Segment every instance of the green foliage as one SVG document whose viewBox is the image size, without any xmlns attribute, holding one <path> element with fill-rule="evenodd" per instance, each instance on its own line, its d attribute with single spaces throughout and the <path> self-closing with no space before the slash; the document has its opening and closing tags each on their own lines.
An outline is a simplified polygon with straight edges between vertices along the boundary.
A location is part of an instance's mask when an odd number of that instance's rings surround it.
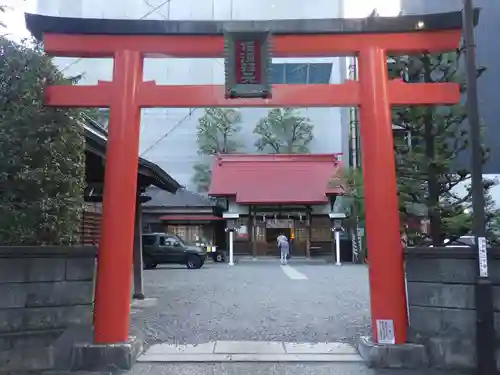
<svg viewBox="0 0 500 375">
<path fill-rule="evenodd" d="M 241 115 L 236 109 L 210 108 L 206 108 L 202 117 L 198 118 L 197 137 L 198 153 L 204 157 L 220 154 L 237 152 L 242 147 L 238 141 L 237 136 L 241 129 L 240 125 L 241 121 Z M 204 161 L 195 165 L 194 170 L 193 182 L 195 183 L 199 192 L 206 192 L 210 184 L 210 164 Z"/>
<path fill-rule="evenodd" d="M 196 184 L 198 192 L 208 192 L 211 180 L 211 169 L 209 163 L 198 163 L 193 166 L 194 171 L 193 180 Z"/>
<path fill-rule="evenodd" d="M 495 211 L 490 212 L 491 216 L 488 221 L 487 224 L 487 237 L 492 245 L 497 247 L 500 246 L 500 211 L 497 209 L 493 210 Z"/>
<path fill-rule="evenodd" d="M 348 224 L 352 224 L 350 220 L 358 220 L 359 223 L 363 223 L 365 210 L 364 205 L 364 192 L 362 172 L 361 168 L 355 168 L 357 169 L 344 170 L 340 176 L 336 176 L 329 182 L 329 187 L 333 188 L 341 185 L 344 189 L 344 193 L 343 197 L 344 201 L 344 207 L 346 210 L 346 216 L 348 216 Z"/>
<path fill-rule="evenodd" d="M 236 109 L 210 108 L 206 108 L 203 116 L 198 120 L 199 122 L 197 129 L 197 142 L 200 155 L 214 155 L 220 153 L 235 153 L 240 146 L 236 139 L 236 135 L 241 129 L 240 125 L 241 121 L 241 115 Z"/>
<path fill-rule="evenodd" d="M 404 218 L 414 216 L 424 206 L 430 223 L 432 243 L 436 246 L 441 245 L 446 238 L 456 238 L 470 231 L 470 221 L 464 210 L 470 200 L 470 192 L 464 196 L 458 195 L 456 187 L 470 180 L 470 171 L 458 165 L 457 160 L 469 146 L 469 134 L 464 122 L 467 117 L 465 105 L 461 103 L 453 106 L 435 106 L 401 107 L 393 108 L 393 123 L 405 131 L 409 138 L 403 140 L 396 138 L 395 147 L 398 183 L 399 205 Z M 410 84 L 416 82 L 436 83 L 443 82 L 454 82 L 459 84 L 461 93 L 466 93 L 465 79 L 459 63 L 461 56 L 461 50 L 456 52 L 435 55 L 425 54 L 414 56 L 392 57 L 389 74 L 393 77 L 402 77 Z M 488 150 L 484 148 L 483 153 L 485 162 L 488 156 Z M 479 78 L 485 68 L 479 68 L 477 74 Z"/>
<path fill-rule="evenodd" d="M 265 118 L 260 120 L 253 131 L 258 137 L 255 146 L 259 151 L 277 154 L 289 154 L 310 153 L 309 145 L 313 138 L 313 126 L 307 117 L 300 116 L 296 110 L 292 108 L 276 108 L 270 110 Z"/>
<path fill-rule="evenodd" d="M 85 180 L 85 165 L 84 142 L 81 127 L 77 125 L 78 113 L 74 111 L 47 107 L 43 106 L 43 90 L 46 84 L 70 84 L 56 69 L 49 58 L 25 45 L 20 45 L 0 37 L 0 220 L 0 244 L 7 245 L 67 244 L 77 241 L 78 232 L 83 204 L 83 191 Z"/>
<path fill-rule="evenodd" d="M 7 8 L 6 5 L 4 5 L 0 4 L 0 14 L 4 14 Z M 5 26 L 6 26 L 4 22 L 0 21 L 0 28 L 5 28 Z"/>
<path fill-rule="evenodd" d="M 492 188 L 498 185 L 498 179 L 483 179 L 485 203 L 485 214 L 486 236 L 490 242 L 495 246 L 500 246 L 500 210 L 492 196 L 491 192 Z M 466 204 L 465 212 L 471 212 L 472 210 L 471 186 L 468 186 L 469 198 Z M 467 213 L 467 224 L 468 228 L 472 228 L 472 216 Z"/>
<path fill-rule="evenodd" d="M 342 186 L 344 190 L 344 195 L 336 199 L 342 199 L 342 205 L 347 218 L 344 220 L 344 224 L 348 229 L 352 233 L 357 233 L 358 229 L 366 227 L 365 226 L 364 184 L 363 186 L 362 168 L 357 168 L 353 169 L 344 169 L 340 175 L 336 175 L 329 181 L 329 188 L 335 188 L 339 186 Z M 356 242 L 356 247 L 358 250 L 357 259 L 364 259 L 366 254 L 366 243 L 356 234 L 351 239 Z"/>
</svg>

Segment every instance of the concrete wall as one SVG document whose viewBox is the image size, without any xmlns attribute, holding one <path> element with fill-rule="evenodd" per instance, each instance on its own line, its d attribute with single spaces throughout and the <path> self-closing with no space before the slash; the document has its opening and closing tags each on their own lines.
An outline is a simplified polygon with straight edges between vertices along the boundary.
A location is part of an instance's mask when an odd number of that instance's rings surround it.
<svg viewBox="0 0 500 375">
<path fill-rule="evenodd" d="M 71 248 L 45 247 L 0 247 L 0 373 L 12 371 L 35 371 L 55 368 L 57 360 L 55 346 L 67 328 L 91 324 L 93 307 L 93 284 L 95 264 L 95 249 L 91 247 Z"/>
<path fill-rule="evenodd" d="M 314 7 L 302 0 L 255 0 L 251 2 L 244 0 L 183 0 L 164 3 L 164 0 L 107 0 L 38 0 L 37 13 L 69 17 L 153 19 L 162 20 L 175 19 L 198 20 L 253 20 L 308 18 L 312 19 L 341 17 L 343 13 L 343 0 L 315 0 Z M 192 183 L 193 165 L 208 160 L 197 154 L 196 129 L 199 117 L 203 114 L 203 109 L 171 108 L 154 108 L 142 110 L 140 145 L 140 153 L 149 160 L 158 164 L 177 180 L 191 189 L 195 189 Z M 224 84 L 224 64 L 222 59 L 188 59 L 146 58 L 144 68 L 144 80 L 154 80 L 159 84 L 181 85 L 186 84 Z M 343 124 L 340 108 L 308 108 L 303 110 L 303 114 L 309 117 L 314 125 L 314 139 L 310 148 L 313 153 L 331 153 L 342 152 L 347 143 L 347 123 Z M 56 62 L 66 75 L 86 74 L 82 83 L 95 84 L 97 80 L 110 80 L 112 75 L 112 63 L 110 59 L 82 59 L 60 58 Z M 240 141 L 243 145 L 242 152 L 256 153 L 253 130 L 259 119 L 266 115 L 268 108 L 248 108 L 241 111 L 243 121 Z M 343 81 L 346 72 L 344 59 L 326 57 L 322 58 L 302 58 L 272 59 L 276 63 L 332 63 L 330 83 L 339 83 Z M 162 2 L 164 5 L 155 10 Z"/>
<path fill-rule="evenodd" d="M 467 248 L 407 248 L 406 253 L 406 268 L 408 287 L 408 294 L 410 325 L 410 341 L 426 344 L 429 356 L 433 366 L 449 368 L 470 368 L 475 366 L 475 328 L 476 324 L 474 284 L 476 279 L 477 269 L 474 250 Z M 490 253 L 493 259 L 489 262 L 490 276 L 494 285 L 495 327 L 497 340 L 500 336 L 500 249 L 491 249 Z M 497 346 L 497 363 L 500 359 L 500 354 Z"/>
</svg>

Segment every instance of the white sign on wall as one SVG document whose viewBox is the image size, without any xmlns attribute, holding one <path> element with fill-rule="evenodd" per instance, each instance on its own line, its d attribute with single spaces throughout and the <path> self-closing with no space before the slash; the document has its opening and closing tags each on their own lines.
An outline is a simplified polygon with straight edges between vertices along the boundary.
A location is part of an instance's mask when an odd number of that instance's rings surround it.
<svg viewBox="0 0 500 375">
<path fill-rule="evenodd" d="M 394 324 L 393 320 L 378 320 L 376 321 L 377 331 L 377 339 L 378 339 L 377 343 L 382 344 L 395 344 L 395 339 Z"/>
<path fill-rule="evenodd" d="M 269 55 L 269 46 L 270 32 L 263 30 L 228 30 L 224 30 L 225 49 L 226 93 L 226 99 L 245 98 L 271 98 L 271 87 L 269 81 L 271 59 Z"/>
</svg>

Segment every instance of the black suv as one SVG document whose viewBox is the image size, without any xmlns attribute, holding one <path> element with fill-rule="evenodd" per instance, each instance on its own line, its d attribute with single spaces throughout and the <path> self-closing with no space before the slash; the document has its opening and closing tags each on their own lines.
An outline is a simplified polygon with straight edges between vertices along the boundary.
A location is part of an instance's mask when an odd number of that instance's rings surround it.
<svg viewBox="0 0 500 375">
<path fill-rule="evenodd" d="M 142 235 L 143 253 L 143 261 L 145 269 L 153 269 L 159 264 L 179 264 L 186 265 L 188 269 L 198 269 L 202 267 L 206 258 L 206 250 L 201 247 L 186 244 L 182 239 L 177 236 L 163 233 L 152 233 Z"/>
</svg>

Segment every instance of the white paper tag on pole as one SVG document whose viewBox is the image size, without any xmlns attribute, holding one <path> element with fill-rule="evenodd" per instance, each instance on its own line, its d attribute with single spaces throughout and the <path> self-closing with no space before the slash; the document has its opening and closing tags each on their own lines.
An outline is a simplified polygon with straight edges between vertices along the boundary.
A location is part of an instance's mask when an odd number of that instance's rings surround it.
<svg viewBox="0 0 500 375">
<path fill-rule="evenodd" d="M 485 237 L 478 237 L 478 246 L 479 268 L 479 273 L 480 277 L 488 277 L 488 267 L 487 246 L 487 242 Z"/>
<path fill-rule="evenodd" d="M 395 339 L 394 324 L 393 320 L 378 320 L 376 321 L 377 331 L 377 336 L 378 342 L 376 343 L 383 344 L 395 344 Z"/>
</svg>

